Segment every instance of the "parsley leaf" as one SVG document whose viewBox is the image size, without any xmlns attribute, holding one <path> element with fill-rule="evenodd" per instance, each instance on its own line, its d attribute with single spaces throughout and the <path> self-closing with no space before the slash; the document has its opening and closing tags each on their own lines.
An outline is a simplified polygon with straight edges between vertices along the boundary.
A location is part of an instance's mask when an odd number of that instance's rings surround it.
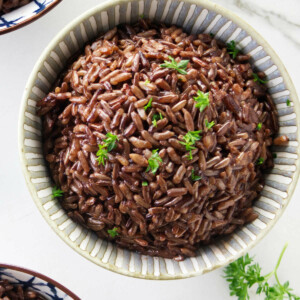
<svg viewBox="0 0 300 300">
<path fill-rule="evenodd" d="M 215 124 L 215 122 L 214 121 L 210 122 L 207 121 L 207 119 L 205 119 L 205 125 L 207 129 L 211 129 Z"/>
<path fill-rule="evenodd" d="M 272 153 L 273 158 L 277 158 L 277 153 Z"/>
<path fill-rule="evenodd" d="M 148 186 L 148 182 L 147 181 L 143 181 L 142 184 L 142 186 Z"/>
<path fill-rule="evenodd" d="M 100 164 L 106 165 L 105 164 L 105 159 L 109 158 L 108 157 L 108 149 L 107 151 L 105 143 L 104 145 L 103 145 L 99 144 L 99 149 L 96 154 L 97 156 L 97 160 L 100 166 Z"/>
<path fill-rule="evenodd" d="M 264 162 L 264 158 L 260 157 L 259 157 L 256 163 L 258 165 L 262 165 Z"/>
<path fill-rule="evenodd" d="M 113 238 L 117 236 L 119 234 L 116 227 L 115 226 L 112 230 L 108 229 L 110 230 L 107 230 L 108 234 Z"/>
<path fill-rule="evenodd" d="M 294 294 L 293 294 L 288 281 L 283 284 L 280 283 L 278 278 L 277 271 L 281 261 L 283 255 L 286 249 L 287 245 L 285 245 L 280 255 L 275 268 L 273 271 L 266 275 L 261 275 L 261 268 L 258 263 L 253 263 L 253 259 L 247 254 L 227 266 L 224 271 L 226 280 L 229 284 L 230 294 L 232 296 L 237 296 L 239 300 L 251 299 L 248 293 L 248 289 L 257 284 L 256 294 L 264 293 L 266 297 L 265 299 L 272 300 L 286 299 L 295 300 L 299 300 L 300 298 Z M 268 281 L 273 275 L 276 279 L 276 283 L 272 286 L 269 285 Z"/>
<path fill-rule="evenodd" d="M 255 79 L 252 79 L 256 82 L 260 82 L 258 83 L 264 84 L 268 81 L 266 80 L 264 80 L 259 77 L 256 73 L 253 73 L 253 78 Z"/>
<path fill-rule="evenodd" d="M 109 131 L 106 135 L 107 138 L 103 140 L 104 144 L 106 144 L 108 152 L 112 151 L 116 146 L 116 141 L 119 141 L 118 136 L 111 133 Z"/>
<path fill-rule="evenodd" d="M 152 123 L 154 127 L 157 127 L 157 122 L 158 120 L 162 120 L 163 118 L 162 114 L 160 113 L 158 114 L 154 114 L 152 118 Z"/>
<path fill-rule="evenodd" d="M 144 19 L 145 15 L 144 17 L 144 14 L 142 14 L 138 17 L 140 17 L 140 19 Z"/>
<path fill-rule="evenodd" d="M 262 123 L 258 123 L 257 128 L 257 130 L 261 130 L 262 126 Z"/>
<path fill-rule="evenodd" d="M 52 197 L 53 199 L 58 197 L 62 197 L 64 192 L 56 186 L 55 185 L 52 189 Z"/>
<path fill-rule="evenodd" d="M 152 107 L 152 104 L 153 98 L 151 97 L 148 102 L 147 105 L 144 106 L 144 110 L 146 111 L 147 109 Z"/>
<path fill-rule="evenodd" d="M 146 84 L 144 85 L 147 85 L 151 82 L 147 79 L 144 83 Z"/>
<path fill-rule="evenodd" d="M 98 145 L 99 149 L 96 154 L 97 158 L 99 164 L 101 164 L 105 165 L 105 159 L 109 158 L 108 157 L 108 152 L 112 151 L 116 146 L 116 142 L 119 141 L 118 136 L 111 133 L 109 131 L 106 135 L 107 138 L 103 140 L 104 143 Z"/>
<path fill-rule="evenodd" d="M 152 154 L 150 158 L 148 160 L 148 166 L 146 170 L 146 172 L 151 171 L 154 175 L 156 173 L 159 167 L 159 163 L 163 162 L 162 161 L 162 158 L 159 156 L 158 149 L 154 149 L 156 150 L 152 150 Z"/>
<path fill-rule="evenodd" d="M 288 98 L 286 101 L 286 105 L 289 106 L 291 106 L 291 102 Z"/>
<path fill-rule="evenodd" d="M 193 168 L 191 174 L 191 178 L 194 182 L 195 181 L 201 180 L 201 176 L 195 175 L 195 172 Z"/>
<path fill-rule="evenodd" d="M 184 70 L 186 69 L 189 62 L 189 60 L 181 60 L 181 61 L 177 63 L 173 57 L 169 56 L 167 57 L 171 60 L 170 61 L 166 61 L 165 59 L 164 64 L 159 65 L 161 66 L 161 67 L 174 69 L 179 73 L 185 75 L 188 73 Z"/>
<path fill-rule="evenodd" d="M 236 49 L 236 42 L 234 40 L 230 41 L 230 42 L 226 44 L 228 53 L 232 56 L 233 59 L 235 59 L 237 55 L 240 51 L 237 47 Z"/>
<path fill-rule="evenodd" d="M 196 102 L 197 102 L 195 106 L 200 109 L 200 112 L 203 112 L 206 107 L 209 106 L 210 101 L 209 100 L 209 93 L 204 93 L 198 89 L 197 94 L 199 96 L 193 97 Z"/>
<path fill-rule="evenodd" d="M 183 135 L 184 142 L 182 141 L 179 142 L 183 145 L 185 145 L 187 151 L 189 151 L 189 160 L 193 159 L 192 158 L 192 150 L 197 149 L 193 146 L 199 139 L 200 141 L 201 137 L 199 134 L 203 131 L 201 130 L 197 131 L 189 131 L 184 137 Z"/>
</svg>

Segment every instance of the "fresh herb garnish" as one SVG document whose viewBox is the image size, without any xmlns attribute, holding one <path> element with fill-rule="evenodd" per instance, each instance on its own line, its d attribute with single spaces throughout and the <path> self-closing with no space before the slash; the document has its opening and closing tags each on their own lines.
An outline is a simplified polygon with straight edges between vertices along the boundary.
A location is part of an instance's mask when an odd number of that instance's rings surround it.
<svg viewBox="0 0 300 300">
<path fill-rule="evenodd" d="M 286 105 L 289 106 L 291 106 L 291 102 L 288 98 L 286 101 Z"/>
<path fill-rule="evenodd" d="M 119 234 L 116 227 L 115 227 L 111 230 L 112 229 L 107 230 L 108 234 L 113 238 L 117 236 Z"/>
<path fill-rule="evenodd" d="M 107 138 L 103 140 L 103 141 L 107 148 L 108 152 L 112 151 L 116 146 L 116 141 L 120 140 L 116 137 L 118 136 L 111 133 L 109 131 L 106 135 Z"/>
<path fill-rule="evenodd" d="M 154 127 L 157 127 L 157 122 L 158 120 L 162 120 L 163 118 L 162 114 L 160 113 L 158 114 L 154 114 L 152 118 L 152 123 Z"/>
<path fill-rule="evenodd" d="M 156 173 L 159 167 L 159 163 L 162 162 L 162 158 L 159 156 L 158 149 L 154 149 L 156 150 L 152 150 L 152 154 L 150 158 L 148 160 L 148 166 L 146 170 L 146 172 L 151 171 L 154 175 Z"/>
<path fill-rule="evenodd" d="M 232 56 L 233 59 L 235 59 L 237 55 L 240 51 L 236 46 L 236 42 L 233 40 L 231 41 L 230 42 L 226 44 L 228 53 Z"/>
<path fill-rule="evenodd" d="M 273 158 L 277 158 L 277 153 L 272 153 Z"/>
<path fill-rule="evenodd" d="M 140 17 L 140 19 L 144 19 L 145 15 L 144 17 L 144 14 L 142 14 L 138 17 Z"/>
<path fill-rule="evenodd" d="M 179 142 L 183 145 L 185 145 L 187 151 L 189 151 L 189 160 L 193 159 L 192 158 L 192 150 L 197 149 L 193 146 L 199 139 L 200 141 L 201 137 L 199 134 L 203 131 L 201 130 L 197 131 L 189 131 L 184 137 L 183 135 L 184 142 L 182 141 Z"/>
<path fill-rule="evenodd" d="M 268 81 L 266 80 L 264 80 L 259 77 L 256 73 L 253 73 L 253 80 L 256 82 L 260 82 L 258 83 L 264 84 Z"/>
<path fill-rule="evenodd" d="M 52 189 L 52 198 L 62 197 L 64 192 L 56 186 L 55 185 Z"/>
<path fill-rule="evenodd" d="M 194 182 L 195 181 L 201 180 L 201 176 L 195 175 L 195 173 L 194 169 L 192 169 L 191 174 L 191 178 Z"/>
<path fill-rule="evenodd" d="M 259 157 L 256 163 L 258 165 L 262 165 L 264 162 L 264 158 L 260 157 Z"/>
<path fill-rule="evenodd" d="M 196 102 L 197 102 L 195 106 L 200 109 L 200 112 L 203 112 L 206 107 L 209 106 L 210 101 L 209 100 L 209 93 L 203 93 L 202 91 L 198 90 L 197 93 L 198 96 L 193 97 Z"/>
<path fill-rule="evenodd" d="M 161 66 L 161 67 L 174 69 L 178 71 L 178 73 L 185 75 L 188 73 L 184 70 L 186 69 L 189 62 L 189 60 L 181 60 L 181 61 L 177 63 L 173 57 L 169 56 L 167 57 L 171 60 L 169 61 L 164 60 L 164 64 L 159 65 Z"/>
<path fill-rule="evenodd" d="M 147 181 L 143 181 L 142 184 L 142 186 L 148 186 L 148 182 Z"/>
<path fill-rule="evenodd" d="M 211 129 L 215 124 L 215 122 L 214 121 L 210 122 L 208 122 L 205 118 L 205 125 L 207 129 Z"/>
<path fill-rule="evenodd" d="M 144 83 L 146 84 L 144 85 L 147 85 L 151 82 L 147 79 Z"/>
<path fill-rule="evenodd" d="M 148 102 L 144 107 L 145 112 L 147 109 L 152 107 L 152 104 L 153 98 L 151 97 Z"/>
<path fill-rule="evenodd" d="M 215 35 L 213 33 L 209 33 L 210 37 L 214 38 Z"/>
<path fill-rule="evenodd" d="M 224 270 L 226 281 L 229 282 L 230 296 L 237 296 L 239 300 L 246 300 L 250 299 L 248 291 L 253 285 L 257 284 L 256 294 L 264 293 L 267 300 L 284 300 L 282 299 L 299 300 L 300 298 L 291 292 L 293 291 L 289 286 L 289 282 L 280 283 L 277 272 L 279 266 L 283 255 L 288 245 L 285 245 L 280 255 L 274 270 L 266 275 L 261 275 L 261 268 L 258 263 L 254 263 L 252 258 L 247 254 L 243 257 L 242 257 L 228 265 Z M 275 277 L 276 282 L 272 287 L 267 281 L 273 276 Z"/>
<path fill-rule="evenodd" d="M 257 130 L 261 130 L 262 126 L 262 123 L 258 123 L 257 128 Z"/>
<path fill-rule="evenodd" d="M 116 142 L 119 140 L 117 136 L 109 132 L 106 135 L 107 138 L 102 141 L 104 142 L 103 144 L 99 144 L 99 149 L 96 154 L 97 156 L 98 163 L 101 164 L 105 165 L 105 159 L 109 158 L 108 157 L 108 152 L 112 151 L 116 146 Z"/>
<path fill-rule="evenodd" d="M 99 149 L 96 154 L 97 156 L 97 160 L 99 165 L 101 164 L 105 165 L 105 159 L 109 158 L 108 157 L 108 151 L 105 144 L 104 145 L 100 144 L 99 145 L 98 144 L 99 148 Z"/>
</svg>

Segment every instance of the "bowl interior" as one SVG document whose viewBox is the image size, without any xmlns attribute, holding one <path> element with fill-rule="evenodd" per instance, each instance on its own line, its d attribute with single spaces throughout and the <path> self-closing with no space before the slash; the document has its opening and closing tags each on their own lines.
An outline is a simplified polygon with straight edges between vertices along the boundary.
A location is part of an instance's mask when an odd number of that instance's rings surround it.
<svg viewBox="0 0 300 300">
<path fill-rule="evenodd" d="M 37 273 L 33 271 L 14 266 L 4 265 L 0 264 L 0 280 L 6 279 L 11 283 L 15 285 L 20 285 L 35 291 L 42 295 L 48 299 L 58 299 L 56 300 L 63 299 L 68 300 L 75 299 L 79 299 L 78 297 L 61 285 L 53 280 L 43 275 Z"/>
<path fill-rule="evenodd" d="M 86 13 L 74 21 L 55 38 L 41 56 L 30 77 L 24 97 L 20 117 L 19 139 L 22 164 L 27 183 L 34 200 L 44 217 L 59 236 L 75 250 L 93 262 L 110 270 L 126 275 L 151 279 L 170 279 L 190 277 L 206 272 L 229 263 L 244 253 L 266 234 L 279 217 L 288 203 L 294 190 L 299 170 L 298 151 L 298 130 L 299 110 L 295 91 L 288 75 L 278 57 L 266 42 L 247 24 L 227 10 L 205 0 L 185 1 L 141 0 L 143 1 L 112 1 L 105 3 Z M 181 262 L 155 257 L 146 256 L 122 249 L 111 243 L 97 238 L 95 234 L 72 221 L 61 207 L 58 201 L 51 198 L 52 182 L 42 153 L 41 134 L 41 120 L 36 115 L 36 103 L 46 95 L 71 56 L 83 48 L 85 44 L 118 24 L 136 22 L 141 15 L 154 21 L 177 25 L 194 34 L 201 33 L 213 33 L 217 39 L 227 42 L 234 40 L 243 52 L 251 55 L 252 64 L 260 71 L 264 71 L 267 76 L 269 92 L 278 110 L 280 127 L 279 134 L 285 134 L 291 139 L 286 147 L 274 147 L 273 151 L 276 153 L 275 166 L 266 177 L 266 184 L 254 208 L 259 215 L 258 219 L 229 235 L 208 246 L 200 248 L 196 257 Z M 288 98 L 291 102 L 291 106 L 285 105 Z"/>
</svg>

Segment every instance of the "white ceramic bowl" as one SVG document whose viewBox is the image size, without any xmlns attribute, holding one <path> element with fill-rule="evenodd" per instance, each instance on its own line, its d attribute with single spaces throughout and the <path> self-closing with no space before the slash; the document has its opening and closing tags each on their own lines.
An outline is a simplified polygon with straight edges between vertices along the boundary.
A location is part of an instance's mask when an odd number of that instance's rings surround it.
<svg viewBox="0 0 300 300">
<path fill-rule="evenodd" d="M 299 173 L 299 105 L 294 87 L 281 61 L 262 37 L 247 24 L 231 12 L 206 0 L 165 1 L 161 0 L 122 1 L 113 0 L 104 3 L 83 14 L 60 32 L 52 41 L 40 57 L 29 79 L 24 96 L 20 113 L 19 126 L 19 143 L 22 166 L 30 192 L 41 213 L 49 224 L 64 241 L 84 257 L 105 268 L 125 275 L 150 279 L 169 279 L 184 278 L 197 275 L 225 265 L 242 255 L 252 247 L 271 229 L 286 207 L 292 196 Z M 64 68 L 68 58 L 82 48 L 86 42 L 94 39 L 119 23 L 135 22 L 142 13 L 156 22 L 160 21 L 184 27 L 186 31 L 194 33 L 204 32 L 215 34 L 216 38 L 226 42 L 234 40 L 244 53 L 250 53 L 253 63 L 259 71 L 264 71 L 267 75 L 269 91 L 278 109 L 281 134 L 289 135 L 290 141 L 286 147 L 274 147 L 273 151 L 277 154 L 274 168 L 266 177 L 266 185 L 254 208 L 259 215 L 258 219 L 230 235 L 220 239 L 211 245 L 200 248 L 196 257 L 179 262 L 168 259 L 147 256 L 119 248 L 110 242 L 99 239 L 96 235 L 70 220 L 56 199 L 51 199 L 51 188 L 53 184 L 49 175 L 42 152 L 41 141 L 41 120 L 36 114 L 36 103 L 48 93 L 57 76 Z M 291 107 L 286 106 L 287 97 L 291 102 Z"/>
<path fill-rule="evenodd" d="M 43 296 L 47 299 L 58 300 L 79 300 L 81 299 L 61 284 L 46 276 L 31 270 L 16 266 L 9 265 L 0 263 L 0 280 L 6 279 L 11 283 L 15 285 L 25 286 L 25 287 L 37 292 Z"/>
<path fill-rule="evenodd" d="M 0 15 L 0 35 L 6 33 L 13 31 L 22 27 L 36 20 L 56 6 L 56 5 L 63 0 L 32 0 L 31 2 L 21 7 L 15 9 L 8 13 Z"/>
</svg>

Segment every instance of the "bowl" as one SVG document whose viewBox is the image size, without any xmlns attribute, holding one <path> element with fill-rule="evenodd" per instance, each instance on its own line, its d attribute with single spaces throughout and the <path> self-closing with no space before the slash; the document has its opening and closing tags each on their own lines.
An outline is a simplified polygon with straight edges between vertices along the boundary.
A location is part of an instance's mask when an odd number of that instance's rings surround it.
<svg viewBox="0 0 300 300">
<path fill-rule="evenodd" d="M 17 8 L 8 13 L 2 14 L 2 16 L 0 12 L 0 35 L 7 33 L 20 28 L 36 20 L 40 17 L 48 12 L 58 4 L 61 0 L 35 0 L 23 6 Z"/>
<path fill-rule="evenodd" d="M 199 275 L 230 263 L 245 253 L 267 234 L 282 214 L 291 199 L 299 174 L 299 106 L 295 89 L 285 68 L 276 54 L 263 38 L 252 28 L 232 12 L 206 0 L 167 1 L 159 0 L 125 1 L 113 0 L 101 4 L 83 14 L 68 25 L 50 43 L 37 62 L 28 81 L 21 107 L 19 121 L 19 149 L 23 171 L 31 194 L 38 208 L 48 223 L 61 238 L 78 253 L 93 262 L 109 270 L 130 276 L 149 279 L 178 279 Z M 110 242 L 100 239 L 92 232 L 71 220 L 56 199 L 51 199 L 52 183 L 42 151 L 41 136 L 41 121 L 36 112 L 36 103 L 46 95 L 71 56 L 83 47 L 86 43 L 120 23 L 136 22 L 141 14 L 155 22 L 162 21 L 184 27 L 186 31 L 194 33 L 205 32 L 214 34 L 216 38 L 226 42 L 234 40 L 244 53 L 250 53 L 252 62 L 259 71 L 263 71 L 267 74 L 269 92 L 278 110 L 280 127 L 279 133 L 288 135 L 290 142 L 285 146 L 276 146 L 273 150 L 277 155 L 274 168 L 265 176 L 266 184 L 259 199 L 255 202 L 254 209 L 259 215 L 258 219 L 227 236 L 220 238 L 211 244 L 200 248 L 195 256 L 180 262 L 164 258 L 147 256 L 119 248 Z M 291 106 L 286 105 L 286 100 L 290 98 Z"/>
<path fill-rule="evenodd" d="M 4 264 L 0 264 L 0 280 L 7 279 L 11 283 L 15 285 L 20 285 L 30 289 L 37 292 L 43 296 L 47 299 L 54 299 L 75 300 L 79 300 L 81 299 L 61 284 L 46 276 L 31 270 L 26 269 L 21 267 Z"/>
</svg>

